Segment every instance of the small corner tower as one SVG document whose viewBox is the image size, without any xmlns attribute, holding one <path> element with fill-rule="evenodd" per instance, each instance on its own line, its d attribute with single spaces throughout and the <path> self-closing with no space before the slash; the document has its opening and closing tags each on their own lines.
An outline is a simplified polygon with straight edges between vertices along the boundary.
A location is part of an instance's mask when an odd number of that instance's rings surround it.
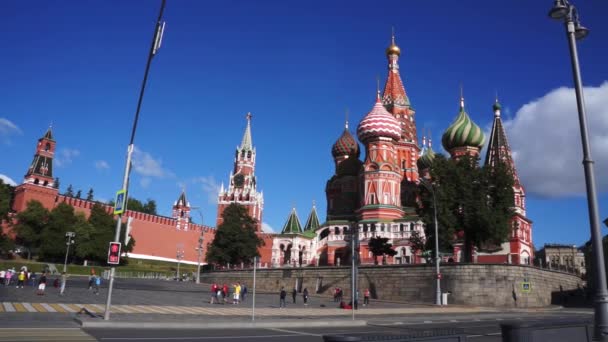
<svg viewBox="0 0 608 342">
<path fill-rule="evenodd" d="M 247 125 L 242 140 L 241 145 L 236 148 L 233 171 L 231 171 L 228 189 L 221 187 L 218 197 L 217 227 L 223 222 L 222 215 L 225 208 L 231 203 L 236 203 L 246 207 L 250 216 L 257 221 L 256 229 L 257 233 L 262 231 L 263 194 L 257 191 L 257 181 L 255 173 L 256 150 L 252 143 L 251 130 L 251 120 L 252 116 L 250 112 L 246 115 Z"/>
<path fill-rule="evenodd" d="M 20 211 L 25 209 L 28 201 L 35 199 L 41 202 L 45 208 L 50 209 L 54 207 L 58 191 L 55 187 L 53 175 L 53 161 L 56 145 L 52 131 L 52 127 L 49 127 L 43 136 L 39 138 L 33 160 L 24 177 L 24 182 L 15 189 L 15 199 L 13 205 L 14 211 Z"/>
<path fill-rule="evenodd" d="M 174 202 L 172 213 L 172 217 L 176 220 L 176 229 L 179 230 L 185 230 L 185 231 L 189 230 L 190 218 L 191 207 L 189 203 L 186 198 L 185 190 L 182 190 L 181 194 L 178 199 L 178 200 Z"/>
</svg>

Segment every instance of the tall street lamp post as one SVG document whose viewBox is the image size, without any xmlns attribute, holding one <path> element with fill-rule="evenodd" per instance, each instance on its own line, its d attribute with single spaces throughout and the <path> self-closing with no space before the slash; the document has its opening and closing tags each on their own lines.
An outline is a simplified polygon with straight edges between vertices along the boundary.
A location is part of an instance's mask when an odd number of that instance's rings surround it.
<svg viewBox="0 0 608 342">
<path fill-rule="evenodd" d="M 177 265 L 177 275 L 176 279 L 178 282 L 181 278 L 180 271 L 180 263 L 184 256 L 184 250 L 180 247 L 178 246 L 176 254 L 176 258 L 178 262 Z"/>
<path fill-rule="evenodd" d="M 200 274 L 201 260 L 201 256 L 203 248 L 203 244 L 204 240 L 203 232 L 201 230 L 201 234 L 198 239 L 198 246 L 196 249 L 198 253 L 198 264 L 197 269 L 196 284 L 200 284 Z"/>
<path fill-rule="evenodd" d="M 66 242 L 67 247 L 66 250 L 66 254 L 64 263 L 63 272 L 67 272 L 67 262 L 69 253 L 70 245 L 74 243 L 74 237 L 76 236 L 75 232 L 66 232 L 65 236 L 67 241 Z"/>
<path fill-rule="evenodd" d="M 439 251 L 438 232 L 437 207 L 436 202 L 435 192 L 432 184 L 423 179 L 420 179 L 420 183 L 431 193 L 433 199 L 434 221 L 435 248 L 435 258 L 436 280 L 436 305 L 441 305 L 441 284 L 440 261 Z"/>
<path fill-rule="evenodd" d="M 571 65 L 573 74 L 583 152 L 583 159 L 591 236 L 595 272 L 594 339 L 600 341 L 608 341 L 608 295 L 602 241 L 599 220 L 595 177 L 588 136 L 588 129 L 577 49 L 576 41 L 588 36 L 589 30 L 580 24 L 576 8 L 566 0 L 556 0 L 549 14 L 551 18 L 564 21 L 571 59 Z"/>
<path fill-rule="evenodd" d="M 155 24 L 155 29 L 145 69 L 144 76 L 141 87 L 131 133 L 130 140 L 127 151 L 127 155 L 121 191 L 124 191 L 124 198 L 125 204 L 122 208 L 124 213 L 126 210 L 126 204 L 128 201 L 128 189 L 132 155 L 134 150 L 134 140 L 140 111 L 144 95 L 145 88 L 152 59 L 161 47 L 163 33 L 165 24 L 162 20 L 163 13 L 165 6 L 166 0 L 162 0 L 158 18 Z M 110 320 L 111 302 L 115 271 L 115 267 L 113 265 L 110 270 L 108 289 L 104 314 L 104 320 Z M 114 239 L 113 242 L 120 242 L 120 238 L 122 219 L 122 213 L 117 215 L 117 220 Z"/>
</svg>

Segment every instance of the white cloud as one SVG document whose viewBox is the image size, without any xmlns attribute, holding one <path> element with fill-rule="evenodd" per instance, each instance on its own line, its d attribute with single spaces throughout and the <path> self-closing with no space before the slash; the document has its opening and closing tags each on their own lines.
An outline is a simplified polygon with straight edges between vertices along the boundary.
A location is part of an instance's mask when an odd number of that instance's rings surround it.
<svg viewBox="0 0 608 342">
<path fill-rule="evenodd" d="M 6 184 L 8 184 L 12 186 L 16 186 L 17 185 L 15 181 L 9 177 L 3 174 L 0 174 L 0 179 Z"/>
<path fill-rule="evenodd" d="M 109 169 L 110 167 L 108 163 L 104 160 L 98 160 L 97 162 L 96 160 L 94 164 L 96 169 L 100 170 Z"/>
<path fill-rule="evenodd" d="M 146 188 L 151 184 L 151 178 L 145 177 L 140 180 L 140 186 L 145 189 Z"/>
<path fill-rule="evenodd" d="M 80 151 L 76 149 L 65 148 L 61 148 L 56 154 L 54 160 L 56 166 L 59 167 L 63 167 L 68 165 L 72 163 L 73 159 L 79 156 L 80 155 Z"/>
<path fill-rule="evenodd" d="M 275 233 L 274 229 L 266 222 L 263 222 L 262 225 L 262 231 L 268 233 Z"/>
<path fill-rule="evenodd" d="M 149 177 L 153 177 L 160 178 L 169 177 L 173 175 L 171 172 L 163 168 L 161 159 L 156 159 L 149 153 L 143 151 L 136 147 L 134 148 L 132 163 L 133 171 L 142 176 Z"/>
<path fill-rule="evenodd" d="M 582 162 L 582 145 L 574 89 L 561 87 L 523 106 L 517 112 L 514 119 L 505 121 L 505 126 L 519 175 L 528 193 L 544 197 L 576 196 L 585 194 L 585 183 Z M 592 159 L 595 161 L 595 173 L 599 192 L 608 191 L 608 169 L 608 80 L 598 87 L 584 87 Z"/>
<path fill-rule="evenodd" d="M 17 134 L 21 134 L 22 132 L 20 128 L 12 122 L 9 120 L 4 118 L 0 118 L 0 137 L 5 144 L 10 144 L 11 142 L 9 138 L 10 135 Z"/>
<path fill-rule="evenodd" d="M 211 204 L 216 204 L 217 202 L 220 186 L 214 178 L 213 176 L 202 176 L 194 179 L 193 182 L 195 184 L 201 184 L 203 192 L 207 195 L 208 203 Z"/>
</svg>

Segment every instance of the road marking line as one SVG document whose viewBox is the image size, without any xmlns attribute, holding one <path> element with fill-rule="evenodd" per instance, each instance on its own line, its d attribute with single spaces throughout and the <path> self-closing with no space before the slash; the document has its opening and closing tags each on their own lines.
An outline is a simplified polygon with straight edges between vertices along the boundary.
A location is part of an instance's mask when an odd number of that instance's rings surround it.
<svg viewBox="0 0 608 342">
<path fill-rule="evenodd" d="M 37 312 L 37 310 L 29 303 L 23 303 L 24 307 L 29 311 L 27 312 Z"/>
<path fill-rule="evenodd" d="M 458 320 L 450 320 L 450 322 L 458 322 Z"/>
<path fill-rule="evenodd" d="M 41 306 L 45 308 L 47 312 L 58 312 L 55 309 L 48 304 L 46 303 L 40 303 Z"/>
<path fill-rule="evenodd" d="M 49 305 L 54 308 L 57 312 L 65 313 L 69 311 L 67 311 L 60 305 L 55 303 Z"/>
<path fill-rule="evenodd" d="M 14 312 L 16 311 L 14 307 L 13 307 L 11 303 L 7 302 L 3 302 L 3 305 L 6 312 Z"/>
<path fill-rule="evenodd" d="M 312 336 L 320 337 L 324 335 L 320 334 L 317 334 L 301 332 L 290 330 L 275 328 L 271 328 L 267 330 L 271 330 L 274 331 L 290 333 L 299 335 Z"/>
<path fill-rule="evenodd" d="M 78 312 L 80 310 L 76 310 L 69 306 L 70 305 L 64 304 L 59 304 L 59 306 L 60 306 L 66 311 L 72 313 Z"/>
<path fill-rule="evenodd" d="M 47 312 L 45 308 L 39 303 L 32 303 L 32 306 L 38 311 L 36 312 L 41 312 L 45 313 Z"/>
<path fill-rule="evenodd" d="M 24 307 L 22 303 L 13 303 L 13 305 L 15 308 L 17 312 L 25 312 L 27 311 L 25 307 Z"/>
<path fill-rule="evenodd" d="M 423 322 L 423 323 L 428 324 L 428 323 L 432 323 L 432 321 L 426 320 L 424 321 Z"/>
</svg>

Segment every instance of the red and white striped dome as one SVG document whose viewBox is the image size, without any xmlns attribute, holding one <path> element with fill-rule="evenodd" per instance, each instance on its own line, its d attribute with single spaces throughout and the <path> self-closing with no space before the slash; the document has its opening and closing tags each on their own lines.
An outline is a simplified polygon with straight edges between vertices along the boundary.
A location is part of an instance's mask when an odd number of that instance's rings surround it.
<svg viewBox="0 0 608 342">
<path fill-rule="evenodd" d="M 395 140 L 399 140 L 401 136 L 401 128 L 398 121 L 384 108 L 378 96 L 376 103 L 372 109 L 363 119 L 359 124 L 357 130 L 357 134 L 360 141 L 364 142 L 370 138 L 383 137 L 391 138 Z"/>
</svg>

